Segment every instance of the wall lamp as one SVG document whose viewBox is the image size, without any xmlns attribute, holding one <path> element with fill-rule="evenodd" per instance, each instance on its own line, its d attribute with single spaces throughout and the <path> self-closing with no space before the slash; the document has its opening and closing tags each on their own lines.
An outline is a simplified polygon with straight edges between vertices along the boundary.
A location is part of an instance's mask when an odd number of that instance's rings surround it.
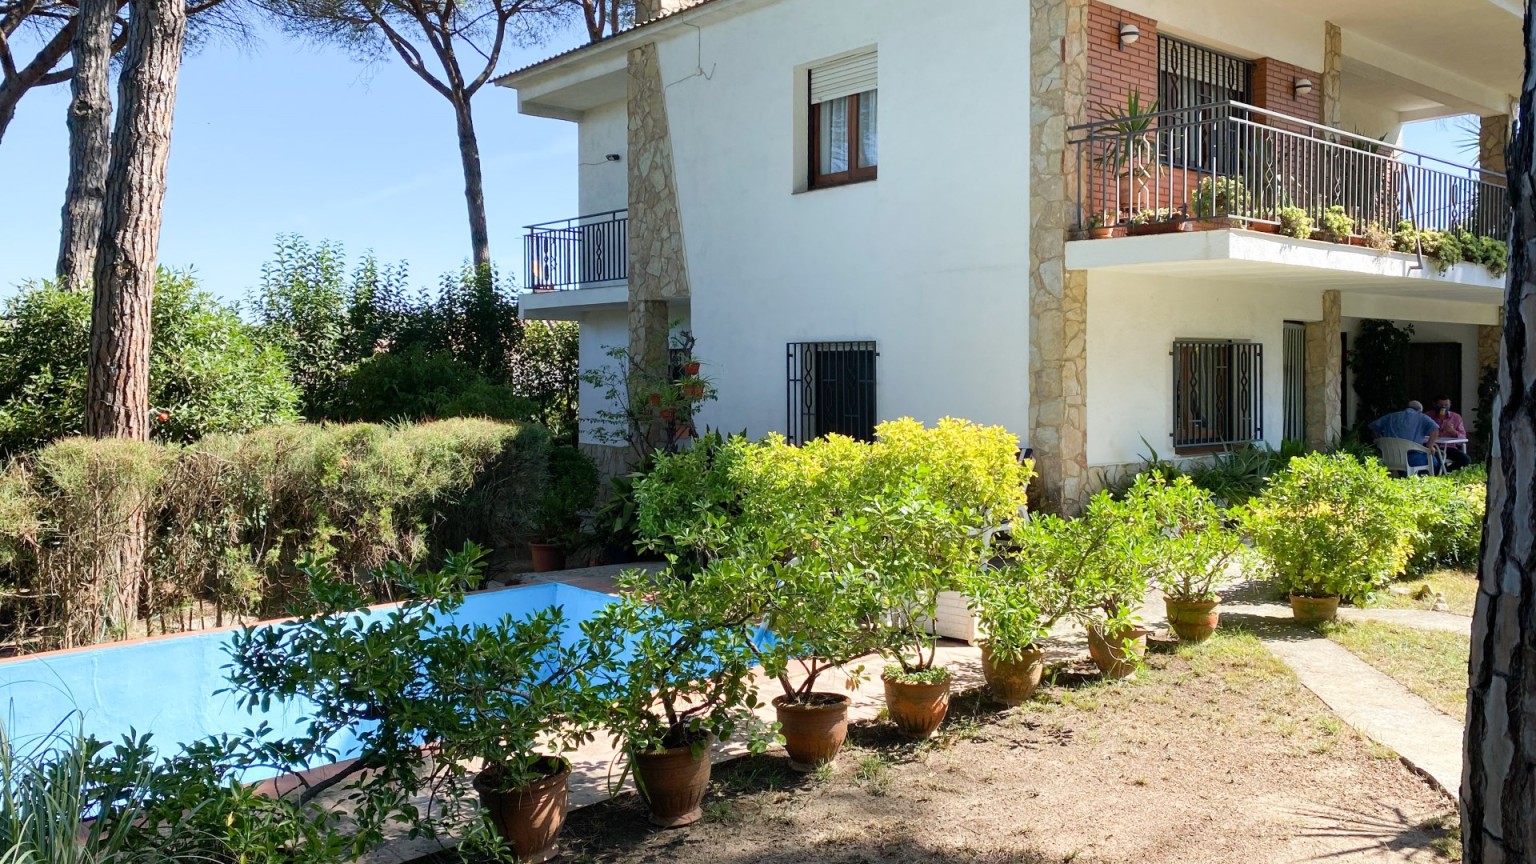
<svg viewBox="0 0 1536 864">
<path fill-rule="evenodd" d="M 1294 89 L 1295 94 L 1298 98 L 1303 97 L 1311 93 L 1314 88 L 1313 82 L 1307 78 L 1299 78 L 1295 80 Z"/>
<path fill-rule="evenodd" d="M 611 162 L 618 162 L 622 160 L 621 154 L 614 153 L 610 153 L 605 156 L 606 161 Z"/>
<path fill-rule="evenodd" d="M 1140 37 L 1140 29 L 1136 24 L 1122 22 L 1119 29 L 1119 38 L 1121 49 L 1122 50 L 1138 41 Z"/>
</svg>

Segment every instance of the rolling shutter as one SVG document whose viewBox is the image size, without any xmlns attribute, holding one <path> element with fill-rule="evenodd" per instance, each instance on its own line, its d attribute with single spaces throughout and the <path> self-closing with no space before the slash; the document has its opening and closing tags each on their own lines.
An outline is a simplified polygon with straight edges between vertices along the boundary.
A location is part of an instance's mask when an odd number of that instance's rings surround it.
<svg viewBox="0 0 1536 864">
<path fill-rule="evenodd" d="M 835 60 L 811 70 L 811 103 L 818 104 L 877 89 L 878 53 L 872 49 Z"/>
</svg>

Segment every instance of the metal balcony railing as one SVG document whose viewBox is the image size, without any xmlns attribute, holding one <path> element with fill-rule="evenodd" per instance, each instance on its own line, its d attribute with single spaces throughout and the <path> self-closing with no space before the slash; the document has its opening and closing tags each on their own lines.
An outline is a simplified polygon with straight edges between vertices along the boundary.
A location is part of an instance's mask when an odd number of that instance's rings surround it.
<svg viewBox="0 0 1536 864">
<path fill-rule="evenodd" d="M 1360 233 L 1373 224 L 1390 233 L 1404 220 L 1421 230 L 1462 230 L 1503 239 L 1509 226 L 1510 214 L 1504 176 L 1395 147 L 1380 141 L 1237 102 L 1221 102 L 1191 108 L 1110 119 L 1075 127 L 1070 131 L 1075 149 L 1077 228 L 1128 223 L 1134 217 L 1156 222 L 1173 218 L 1242 220 L 1259 225 L 1277 224 L 1282 208 L 1302 207 L 1318 225 L 1325 210 L 1342 205 Z"/>
<path fill-rule="evenodd" d="M 616 210 L 566 220 L 527 226 L 525 237 L 525 286 L 534 291 L 569 290 L 621 283 L 628 279 L 628 210 Z"/>
</svg>

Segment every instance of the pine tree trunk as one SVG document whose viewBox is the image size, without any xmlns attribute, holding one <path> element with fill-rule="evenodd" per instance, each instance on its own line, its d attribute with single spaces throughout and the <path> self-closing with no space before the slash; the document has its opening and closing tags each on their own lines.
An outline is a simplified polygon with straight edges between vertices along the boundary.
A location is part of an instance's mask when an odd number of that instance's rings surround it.
<svg viewBox="0 0 1536 864">
<path fill-rule="evenodd" d="M 1514 213 L 1499 383 L 1502 405 L 1495 429 L 1496 443 L 1491 467 L 1478 600 L 1474 617 L 1461 803 L 1464 861 L 1468 864 L 1523 864 L 1536 861 L 1536 676 L 1536 496 L 1536 346 L 1532 328 L 1536 326 L 1536 168 L 1536 56 L 1536 30 L 1529 7 L 1524 27 L 1527 55 L 1516 136 L 1509 152 L 1509 193 Z"/>
<path fill-rule="evenodd" d="M 111 43 L 117 0 L 80 0 L 71 52 L 74 69 L 68 117 L 70 159 L 66 197 L 62 213 L 61 241 L 56 273 L 62 287 L 83 288 L 90 284 L 102 227 L 106 179 L 108 168 L 111 113 L 110 84 Z"/>
<path fill-rule="evenodd" d="M 125 62 L 120 76 L 117 115 L 110 144 L 111 154 L 105 189 L 103 225 L 93 275 L 93 300 L 85 427 L 89 435 L 147 440 L 149 429 L 149 374 L 152 301 L 178 75 L 185 35 L 186 16 L 183 0 L 132 0 Z M 137 616 L 147 557 L 147 519 L 143 508 L 129 515 L 115 566 L 122 568 L 108 613 L 112 626 L 127 628 Z"/>
<path fill-rule="evenodd" d="M 469 217 L 474 265 L 478 267 L 489 265 L 491 261 L 488 236 L 488 230 L 481 165 L 477 139 L 474 127 L 470 101 L 467 97 L 454 102 L 457 130 L 465 184 L 465 194 Z"/>
</svg>

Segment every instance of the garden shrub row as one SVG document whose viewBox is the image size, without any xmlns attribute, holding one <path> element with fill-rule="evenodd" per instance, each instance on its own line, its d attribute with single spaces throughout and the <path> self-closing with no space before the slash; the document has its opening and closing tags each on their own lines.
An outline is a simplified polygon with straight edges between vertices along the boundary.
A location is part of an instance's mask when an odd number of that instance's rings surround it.
<svg viewBox="0 0 1536 864">
<path fill-rule="evenodd" d="M 470 540 L 501 545 L 526 535 L 529 502 L 538 499 L 546 474 L 550 440 L 543 428 L 461 419 L 411 425 L 285 425 L 240 434 L 211 435 L 186 446 L 67 438 L 12 461 L 0 479 L 0 623 L 27 650 L 83 644 L 121 636 L 136 611 L 164 631 L 189 626 L 195 611 L 210 611 L 216 624 L 234 618 L 283 614 L 292 599 L 308 591 L 308 580 L 295 563 L 307 555 L 321 557 L 373 599 L 390 599 L 392 586 L 367 574 L 389 561 L 418 562 Z M 136 532 L 133 515 L 140 511 L 146 521 L 148 580 L 142 585 L 115 585 L 113 556 Z M 137 610 L 113 610 L 118 596 L 142 596 Z"/>
</svg>

